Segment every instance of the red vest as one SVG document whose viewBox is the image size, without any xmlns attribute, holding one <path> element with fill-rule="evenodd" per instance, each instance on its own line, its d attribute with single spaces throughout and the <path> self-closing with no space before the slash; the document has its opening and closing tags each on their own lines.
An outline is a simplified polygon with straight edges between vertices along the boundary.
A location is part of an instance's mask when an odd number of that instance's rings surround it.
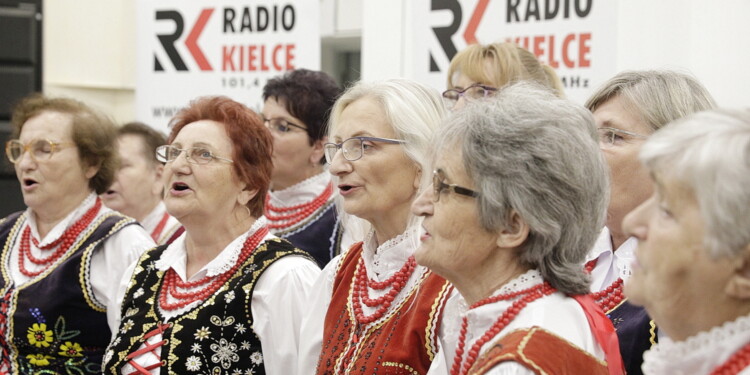
<svg viewBox="0 0 750 375">
<path fill-rule="evenodd" d="M 380 319 L 364 326 L 358 326 L 353 311 L 351 296 L 359 260 L 362 253 L 362 242 L 354 245 L 342 259 L 335 277 L 331 302 L 325 318 L 322 348 L 317 368 L 317 374 L 425 374 L 429 368 L 437 350 L 437 335 L 441 320 L 443 306 L 450 293 L 449 283 L 439 276 L 427 271 L 419 277 L 418 284 L 410 290 L 401 293 L 409 293 L 402 302 L 391 307 L 387 313 Z M 418 268 L 415 273 L 421 272 Z"/>
<path fill-rule="evenodd" d="M 562 375 L 566 374 L 575 375 L 581 374 L 594 375 L 609 375 L 607 364 L 565 340 L 553 334 L 538 327 L 513 331 L 496 342 L 480 356 L 469 371 L 468 375 L 482 375 L 501 363 L 507 361 L 517 362 L 537 374 L 557 374 Z"/>
</svg>

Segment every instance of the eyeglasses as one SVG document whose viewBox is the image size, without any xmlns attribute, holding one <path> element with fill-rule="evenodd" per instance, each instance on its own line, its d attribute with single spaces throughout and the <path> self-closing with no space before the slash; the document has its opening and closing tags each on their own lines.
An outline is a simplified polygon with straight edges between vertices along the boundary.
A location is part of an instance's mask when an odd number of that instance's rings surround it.
<svg viewBox="0 0 750 375">
<path fill-rule="evenodd" d="M 619 143 L 624 142 L 631 142 L 635 139 L 644 139 L 649 138 L 645 135 L 610 127 L 602 127 L 597 129 L 599 134 L 599 140 L 601 145 L 606 146 L 612 146 Z"/>
<path fill-rule="evenodd" d="M 352 137 L 340 143 L 325 143 L 324 148 L 326 161 L 330 164 L 340 148 L 342 150 L 344 158 L 349 161 L 355 161 L 359 159 L 363 156 L 365 150 L 371 148 L 372 144 L 368 144 L 365 142 L 376 142 L 392 144 L 402 144 L 407 142 L 401 140 L 373 137 Z"/>
<path fill-rule="evenodd" d="M 440 169 L 433 170 L 433 186 L 434 192 L 433 201 L 438 202 L 443 191 L 451 191 L 458 194 L 470 197 L 478 197 L 480 194 L 477 192 L 470 189 L 453 184 L 449 184 L 445 183 L 445 176 L 444 172 Z"/>
<path fill-rule="evenodd" d="M 289 122 L 281 118 L 270 118 L 272 119 L 263 118 L 263 122 L 266 127 L 279 133 L 287 133 L 291 131 L 293 127 L 306 131 L 308 130 L 305 127 Z"/>
<path fill-rule="evenodd" d="M 14 164 L 18 162 L 27 151 L 31 151 L 30 155 L 33 161 L 42 161 L 50 159 L 54 153 L 64 148 L 75 146 L 75 142 L 56 142 L 44 139 L 40 140 L 34 140 L 27 144 L 23 144 L 21 141 L 16 139 L 17 140 L 9 140 L 6 144 L 6 154 L 10 162 Z"/>
<path fill-rule="evenodd" d="M 497 88 L 476 83 L 469 86 L 462 90 L 456 89 L 449 89 L 443 92 L 442 96 L 446 99 L 454 102 L 459 100 L 461 96 L 466 96 L 467 98 L 476 99 L 484 98 L 490 95 L 498 90 Z"/>
<path fill-rule="evenodd" d="M 230 163 L 234 163 L 232 160 L 214 155 L 212 151 L 204 147 L 191 147 L 186 149 L 182 149 L 169 145 L 163 145 L 156 148 L 156 156 L 157 160 L 164 163 L 171 162 L 177 159 L 183 151 L 185 151 L 187 161 L 193 164 L 205 165 L 216 159 Z"/>
</svg>

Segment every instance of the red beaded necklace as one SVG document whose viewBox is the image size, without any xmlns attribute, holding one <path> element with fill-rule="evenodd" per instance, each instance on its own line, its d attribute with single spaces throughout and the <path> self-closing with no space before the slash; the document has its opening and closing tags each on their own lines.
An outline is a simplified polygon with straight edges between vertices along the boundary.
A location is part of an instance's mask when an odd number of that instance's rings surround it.
<svg viewBox="0 0 750 375">
<path fill-rule="evenodd" d="M 231 269 L 219 275 L 205 277 L 196 281 L 188 282 L 182 281 L 173 268 L 169 268 L 165 273 L 163 286 L 160 291 L 159 300 L 160 307 L 164 310 L 170 311 L 182 308 L 196 301 L 201 301 L 212 295 L 229 279 L 248 258 L 268 233 L 268 228 L 265 226 L 257 230 L 253 235 L 248 237 L 244 243 L 242 250 L 237 260 Z M 198 287 L 204 285 L 206 285 L 202 288 L 192 292 L 181 292 L 176 288 L 185 289 Z M 169 302 L 168 295 L 175 300 L 174 304 Z"/>
<path fill-rule="evenodd" d="M 325 204 L 331 196 L 333 192 L 333 184 L 329 183 L 320 195 L 308 202 L 293 206 L 287 207 L 278 207 L 270 203 L 270 196 L 266 196 L 265 209 L 265 215 L 269 222 L 269 227 L 273 229 L 287 228 L 297 224 L 312 214 Z"/>
<path fill-rule="evenodd" d="M 713 370 L 710 375 L 735 375 L 739 373 L 750 365 L 750 342 L 737 351 L 722 364 Z"/>
<path fill-rule="evenodd" d="M 551 294 L 556 291 L 549 283 L 545 282 L 524 290 L 492 296 L 479 301 L 470 306 L 470 310 L 491 303 L 518 298 L 512 305 L 501 314 L 495 322 L 472 346 L 467 355 L 466 361 L 463 362 L 464 349 L 468 327 L 468 321 L 466 316 L 463 318 L 457 347 L 454 362 L 451 368 L 451 375 L 462 375 L 466 374 L 475 362 L 483 345 L 490 341 L 497 335 L 530 303 L 547 295 Z"/>
<path fill-rule="evenodd" d="M 169 213 L 165 212 L 162 217 L 160 221 L 154 229 L 151 234 L 152 239 L 156 242 L 158 243 L 159 236 L 160 236 L 163 230 L 164 229 L 169 218 Z"/>
<path fill-rule="evenodd" d="M 623 287 L 623 278 L 618 278 L 608 287 L 600 291 L 590 293 L 590 294 L 597 304 L 605 313 L 611 311 L 616 307 L 624 300 Z M 597 258 L 586 263 L 585 268 L 586 273 L 591 274 L 597 263 Z"/>
<path fill-rule="evenodd" d="M 22 234 L 20 245 L 18 263 L 20 272 L 27 277 L 35 277 L 44 272 L 61 257 L 66 253 L 78 237 L 82 231 L 88 227 L 97 215 L 102 205 L 101 200 L 97 197 L 93 206 L 77 221 L 73 225 L 66 229 L 60 237 L 51 243 L 44 246 L 39 246 L 39 243 L 31 234 L 30 226 L 26 226 Z M 45 251 L 57 248 L 52 254 L 42 258 L 38 258 L 32 255 L 30 248 L 30 242 L 40 250 Z M 30 262 L 44 267 L 36 271 L 30 271 L 26 268 L 25 263 L 26 258 Z"/>
<path fill-rule="evenodd" d="M 416 268 L 416 262 L 413 256 L 410 256 L 400 270 L 386 280 L 378 282 L 369 279 L 364 262 L 364 258 L 360 257 L 359 262 L 355 276 L 355 284 L 352 291 L 352 299 L 354 306 L 355 318 L 359 324 L 368 324 L 381 318 L 391 305 L 395 298 L 403 289 Z M 384 296 L 373 299 L 369 298 L 368 288 L 379 290 L 385 289 L 390 286 L 391 288 Z M 375 312 L 369 316 L 364 316 L 362 307 L 362 303 L 370 307 L 374 307 L 379 306 Z"/>
</svg>

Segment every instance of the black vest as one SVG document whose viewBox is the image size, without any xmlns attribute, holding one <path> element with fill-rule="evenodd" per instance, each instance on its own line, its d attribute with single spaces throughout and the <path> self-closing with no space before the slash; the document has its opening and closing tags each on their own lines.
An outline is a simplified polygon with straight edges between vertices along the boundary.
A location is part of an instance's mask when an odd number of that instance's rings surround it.
<svg viewBox="0 0 750 375">
<path fill-rule="evenodd" d="M 164 361 L 161 370 L 161 374 L 231 374 L 238 370 L 242 373 L 265 374 L 261 344 L 252 327 L 254 321 L 250 307 L 253 291 L 257 281 L 265 270 L 278 259 L 290 255 L 302 255 L 309 258 L 307 254 L 284 240 L 275 239 L 263 242 L 216 293 L 197 306 L 176 317 L 170 319 L 168 326 L 161 335 L 167 342 L 161 348 L 161 357 Z M 165 272 L 157 270 L 154 265 L 168 246 L 163 245 L 147 253 L 140 259 L 122 304 L 119 333 L 108 349 L 104 361 L 105 373 L 119 375 L 123 366 L 127 363 L 127 355 L 136 351 L 142 344 L 141 338 L 165 320 L 157 306 Z"/>
<path fill-rule="evenodd" d="M 107 238 L 126 226 L 135 223 L 133 219 L 111 212 L 98 217 L 81 233 L 76 241 L 58 263 L 47 270 L 41 275 L 20 286 L 14 285 L 10 275 L 9 262 L 18 260 L 10 258 L 11 250 L 16 242 L 20 240 L 27 219 L 24 213 L 13 213 L 0 224 L 0 242 L 2 246 L 2 277 L 0 281 L 0 337 L 1 361 L 10 364 L 11 373 L 79 374 L 100 373 L 102 357 L 111 335 L 106 318 L 106 307 L 95 299 L 90 280 L 90 263 L 92 255 L 101 250 L 101 246 Z"/>
<path fill-rule="evenodd" d="M 340 249 L 342 233 L 342 226 L 338 219 L 333 201 L 329 201 L 324 206 L 317 210 L 307 218 L 300 223 L 288 228 L 278 229 L 274 232 L 277 236 L 288 240 L 297 247 L 309 253 L 316 261 L 318 265 L 322 268 L 334 257 L 340 253 Z"/>
</svg>

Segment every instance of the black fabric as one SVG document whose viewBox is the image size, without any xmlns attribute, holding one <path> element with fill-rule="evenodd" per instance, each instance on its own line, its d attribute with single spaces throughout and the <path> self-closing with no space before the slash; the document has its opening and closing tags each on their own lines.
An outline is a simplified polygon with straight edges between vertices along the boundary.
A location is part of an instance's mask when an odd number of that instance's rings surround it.
<svg viewBox="0 0 750 375">
<path fill-rule="evenodd" d="M 641 366 L 643 362 L 643 355 L 645 351 L 651 348 L 652 342 L 657 343 L 656 329 L 654 326 L 652 334 L 652 321 L 646 312 L 644 308 L 630 304 L 627 300 L 607 314 L 615 327 L 619 342 L 620 350 L 626 370 L 626 373 L 630 375 L 642 375 Z"/>
</svg>

